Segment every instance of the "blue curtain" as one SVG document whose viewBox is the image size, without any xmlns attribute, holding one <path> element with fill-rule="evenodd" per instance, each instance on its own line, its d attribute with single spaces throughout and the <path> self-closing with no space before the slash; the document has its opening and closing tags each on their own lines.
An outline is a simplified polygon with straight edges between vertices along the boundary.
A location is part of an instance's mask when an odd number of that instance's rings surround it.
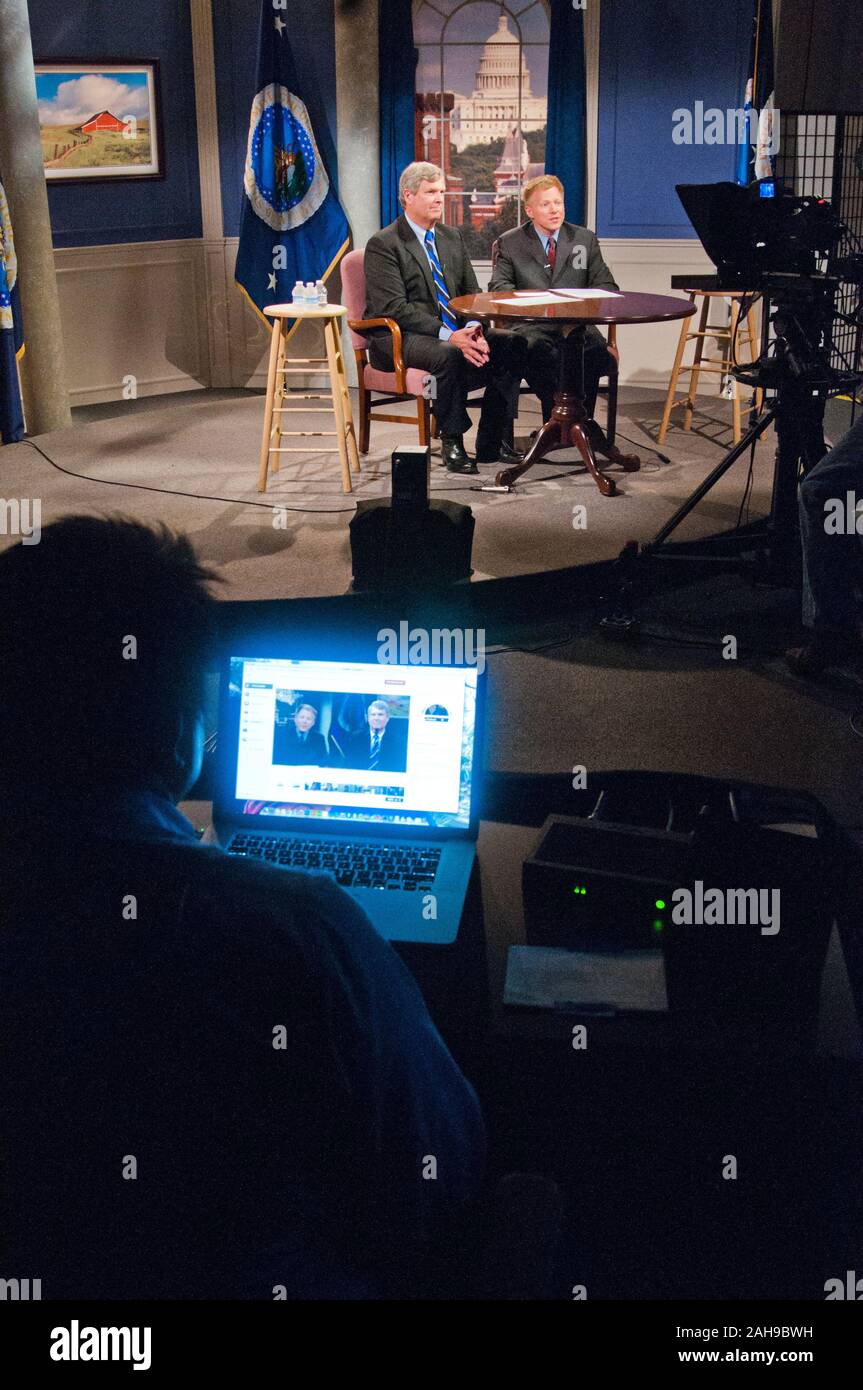
<svg viewBox="0 0 863 1390">
<path fill-rule="evenodd" d="M 381 225 L 385 226 L 395 220 L 401 210 L 398 200 L 398 178 L 402 169 L 414 159 L 414 85 L 417 56 L 413 40 L 411 0 L 379 0 L 379 85 Z"/>
<path fill-rule="evenodd" d="M 565 190 L 567 220 L 582 223 L 584 218 L 585 174 L 586 87 L 584 53 L 583 11 L 574 8 L 571 0 L 551 0 L 551 14 L 548 81 L 548 123 L 545 162 L 545 170 L 560 177 Z"/>
</svg>

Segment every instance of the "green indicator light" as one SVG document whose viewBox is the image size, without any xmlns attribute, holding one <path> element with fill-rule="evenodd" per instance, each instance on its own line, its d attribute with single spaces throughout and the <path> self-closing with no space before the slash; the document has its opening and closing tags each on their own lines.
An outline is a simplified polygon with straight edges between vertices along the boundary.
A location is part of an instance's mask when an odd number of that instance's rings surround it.
<svg viewBox="0 0 863 1390">
<path fill-rule="evenodd" d="M 575 886 L 572 890 L 574 894 L 579 895 L 586 895 L 587 891 L 586 887 L 582 886 Z"/>
<path fill-rule="evenodd" d="M 655 902 L 655 907 L 661 911 L 665 909 L 666 905 L 665 901 L 661 899 L 657 899 Z"/>
<path fill-rule="evenodd" d="M 660 919 L 655 919 L 652 924 L 652 926 L 655 932 L 660 933 L 664 930 L 664 922 Z"/>
</svg>

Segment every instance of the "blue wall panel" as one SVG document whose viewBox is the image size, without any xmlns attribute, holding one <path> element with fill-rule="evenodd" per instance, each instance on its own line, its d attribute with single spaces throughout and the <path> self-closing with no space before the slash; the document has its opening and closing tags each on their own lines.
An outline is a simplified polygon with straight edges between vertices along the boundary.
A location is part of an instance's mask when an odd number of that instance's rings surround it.
<svg viewBox="0 0 863 1390">
<path fill-rule="evenodd" d="M 162 180 L 107 180 L 93 183 L 48 185 L 54 244 L 61 247 L 201 236 L 200 200 L 190 18 L 186 0 L 140 0 L 130 5 L 111 0 L 30 0 L 29 10 L 34 53 L 38 61 L 159 59 L 166 178 Z"/>
<path fill-rule="evenodd" d="M 216 78 L 224 223 L 225 236 L 239 235 L 244 170 L 251 103 L 256 91 L 257 61 L 261 0 L 216 0 L 213 7 Z M 328 169 L 335 183 L 336 101 L 334 0 L 310 0 L 305 4 L 293 3 L 287 11 L 289 37 L 318 141 Z"/>
<path fill-rule="evenodd" d="M 693 238 L 694 233 L 673 188 L 679 182 L 708 182 L 734 178 L 735 150 L 728 145 L 677 145 L 672 139 L 674 109 L 693 109 L 696 101 L 724 110 L 741 106 L 749 51 L 753 10 L 752 0 L 725 0 L 721 3 L 694 3 L 690 0 L 657 0 L 647 5 L 630 0 L 603 0 L 601 12 L 597 234 L 612 237 Z"/>
</svg>

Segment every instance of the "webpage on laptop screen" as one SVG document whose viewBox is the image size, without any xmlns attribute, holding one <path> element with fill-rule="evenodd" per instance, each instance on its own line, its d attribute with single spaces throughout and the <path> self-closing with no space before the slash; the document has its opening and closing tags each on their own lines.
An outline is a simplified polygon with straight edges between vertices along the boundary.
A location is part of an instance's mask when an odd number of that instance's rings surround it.
<svg viewBox="0 0 863 1390">
<path fill-rule="evenodd" d="M 476 718 L 477 671 L 472 668 L 257 658 L 231 658 L 229 692 L 238 723 L 235 796 L 242 804 L 242 814 L 456 828 L 469 826 Z"/>
</svg>

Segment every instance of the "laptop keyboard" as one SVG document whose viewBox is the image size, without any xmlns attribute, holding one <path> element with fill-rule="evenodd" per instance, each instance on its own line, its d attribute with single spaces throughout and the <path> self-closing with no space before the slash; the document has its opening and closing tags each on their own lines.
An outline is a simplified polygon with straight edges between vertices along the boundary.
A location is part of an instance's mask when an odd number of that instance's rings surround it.
<svg viewBox="0 0 863 1390">
<path fill-rule="evenodd" d="M 433 884 L 442 848 L 435 845 L 415 846 L 402 842 L 386 845 L 355 843 L 345 840 L 326 841 L 301 838 L 292 839 L 238 832 L 227 845 L 228 853 L 263 860 L 282 866 L 330 873 L 341 886 L 396 891 L 428 891 Z"/>
</svg>

